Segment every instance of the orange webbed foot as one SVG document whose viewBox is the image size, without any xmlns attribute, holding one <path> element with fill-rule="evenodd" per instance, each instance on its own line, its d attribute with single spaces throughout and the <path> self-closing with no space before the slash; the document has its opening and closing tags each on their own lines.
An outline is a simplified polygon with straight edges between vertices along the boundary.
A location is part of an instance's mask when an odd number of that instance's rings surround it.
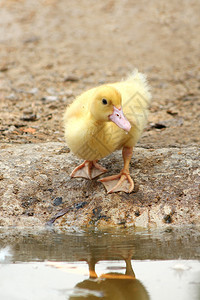
<svg viewBox="0 0 200 300">
<path fill-rule="evenodd" d="M 74 169 L 70 175 L 72 177 L 80 177 L 88 179 L 92 179 L 97 177 L 100 175 L 101 175 L 108 171 L 107 170 L 95 161 L 86 161 L 88 160 L 84 161 L 84 162 Z"/>
<path fill-rule="evenodd" d="M 121 171 L 119 174 L 106 177 L 98 180 L 99 181 L 103 183 L 106 189 L 108 194 L 110 193 L 122 191 L 127 193 L 131 193 L 133 191 L 134 187 L 134 183 L 131 177 L 130 176 L 129 172 Z"/>
</svg>

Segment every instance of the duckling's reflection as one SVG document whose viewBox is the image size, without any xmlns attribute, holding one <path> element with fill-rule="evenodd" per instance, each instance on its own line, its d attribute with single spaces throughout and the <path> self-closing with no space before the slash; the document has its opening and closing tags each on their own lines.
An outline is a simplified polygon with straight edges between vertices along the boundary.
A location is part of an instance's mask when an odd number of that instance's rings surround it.
<svg viewBox="0 0 200 300">
<path fill-rule="evenodd" d="M 150 299 L 146 290 L 142 283 L 136 279 L 135 274 L 132 268 L 131 262 L 131 258 L 127 258 L 129 259 L 124 259 L 126 263 L 126 269 L 125 274 L 111 272 L 111 273 L 102 274 L 102 275 L 98 277 L 95 270 L 95 266 L 98 260 L 92 259 L 88 262 L 89 270 L 89 279 L 83 281 L 77 284 L 74 290 L 74 295 L 70 297 L 70 300 L 80 300 L 84 299 L 91 300 L 97 299 L 116 300 L 130 300 L 128 299 L 137 300 L 148 300 Z"/>
</svg>

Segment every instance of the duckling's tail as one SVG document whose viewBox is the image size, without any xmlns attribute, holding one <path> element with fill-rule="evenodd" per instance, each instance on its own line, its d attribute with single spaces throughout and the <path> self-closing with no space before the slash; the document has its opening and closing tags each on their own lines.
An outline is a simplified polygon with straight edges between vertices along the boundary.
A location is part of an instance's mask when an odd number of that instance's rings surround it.
<svg viewBox="0 0 200 300">
<path fill-rule="evenodd" d="M 137 68 L 135 68 L 132 72 L 127 79 L 127 81 L 135 79 L 135 80 L 139 80 L 146 81 L 146 75 L 139 72 Z"/>
<path fill-rule="evenodd" d="M 151 90 L 147 80 L 147 76 L 146 75 L 139 72 L 138 73 L 138 69 L 134 69 L 132 73 L 130 74 L 126 80 L 128 82 L 133 82 L 134 85 L 137 85 L 141 87 L 141 90 L 145 91 L 146 97 L 149 101 L 150 103 L 151 98 L 152 98 L 150 90 Z"/>
</svg>

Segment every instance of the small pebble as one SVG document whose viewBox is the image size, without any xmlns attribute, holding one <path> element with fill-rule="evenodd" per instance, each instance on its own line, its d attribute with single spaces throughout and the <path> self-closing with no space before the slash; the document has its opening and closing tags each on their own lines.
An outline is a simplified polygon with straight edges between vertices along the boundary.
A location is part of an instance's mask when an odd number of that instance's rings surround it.
<svg viewBox="0 0 200 300">
<path fill-rule="evenodd" d="M 67 90 L 59 92 L 59 95 L 64 95 L 68 97 L 74 96 L 73 95 L 73 91 L 71 90 Z"/>
<path fill-rule="evenodd" d="M 52 87 L 50 87 L 46 89 L 47 93 L 52 94 L 50 95 L 54 95 L 57 94 L 56 90 Z"/>
<path fill-rule="evenodd" d="M 139 209 L 135 211 L 135 216 L 138 217 L 140 216 L 140 212 Z"/>
<path fill-rule="evenodd" d="M 58 106 L 54 104 L 50 104 L 49 106 L 49 110 L 50 109 L 54 110 L 58 108 Z"/>
<path fill-rule="evenodd" d="M 0 67 L 0 72 L 4 72 L 8 71 L 8 66 L 7 65 L 3 65 L 1 66 Z"/>
<path fill-rule="evenodd" d="M 29 115 L 34 113 L 32 109 L 33 108 L 26 108 L 28 109 L 24 109 L 23 112 L 24 114 Z"/>
<path fill-rule="evenodd" d="M 77 210 L 84 207 L 87 203 L 86 201 L 82 201 L 84 202 L 77 203 L 74 205 Z"/>
<path fill-rule="evenodd" d="M 168 214 L 166 215 L 165 215 L 163 219 L 164 219 L 164 222 L 168 224 L 172 223 L 172 217 Z"/>
<path fill-rule="evenodd" d="M 178 114 L 178 112 L 174 111 L 169 109 L 168 111 L 167 109 L 167 113 L 173 116 L 179 115 Z"/>
<path fill-rule="evenodd" d="M 31 211 L 27 211 L 25 214 L 28 216 L 33 216 L 34 215 L 34 211 L 32 209 Z"/>
<path fill-rule="evenodd" d="M 36 121 L 37 119 L 37 115 L 33 113 L 33 114 L 28 115 L 30 114 L 24 114 L 20 119 L 20 120 L 27 121 Z"/>
<path fill-rule="evenodd" d="M 38 88 L 34 87 L 36 88 L 33 88 L 27 93 L 32 94 L 33 94 L 33 95 L 37 93 L 38 93 Z"/>
<path fill-rule="evenodd" d="M 162 129 L 168 127 L 162 123 L 152 123 L 150 124 L 151 128 Z"/>
<path fill-rule="evenodd" d="M 53 205 L 56 206 L 58 206 L 63 203 L 62 201 L 62 197 L 56 197 L 53 201 Z"/>
<path fill-rule="evenodd" d="M 40 39 L 40 38 L 36 36 L 32 36 L 28 38 L 23 40 L 24 43 L 34 43 L 39 41 Z"/>
<path fill-rule="evenodd" d="M 66 146 L 63 147 L 55 153 L 58 155 L 65 153 L 69 153 L 70 151 L 70 149 Z"/>
<path fill-rule="evenodd" d="M 46 96 L 40 99 L 43 101 L 51 101 L 49 102 L 53 101 L 51 102 L 56 101 L 58 100 L 58 97 L 54 95 L 48 95 L 50 96 Z"/>
<path fill-rule="evenodd" d="M 10 125 L 12 126 L 9 126 L 8 130 L 6 130 L 6 133 L 11 133 L 16 130 L 16 127 L 14 125 Z"/>
<path fill-rule="evenodd" d="M 69 75 L 64 78 L 64 82 L 75 82 L 79 81 L 79 78 L 75 75 Z"/>
</svg>

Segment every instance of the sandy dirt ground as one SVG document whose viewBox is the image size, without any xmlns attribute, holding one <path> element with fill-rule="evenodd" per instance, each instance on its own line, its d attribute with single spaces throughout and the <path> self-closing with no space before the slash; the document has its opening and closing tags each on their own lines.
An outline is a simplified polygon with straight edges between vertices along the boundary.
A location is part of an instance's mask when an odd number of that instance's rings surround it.
<svg viewBox="0 0 200 300">
<path fill-rule="evenodd" d="M 100 84 L 118 81 L 130 74 L 136 68 L 147 75 L 152 91 L 152 104 L 150 110 L 149 121 L 138 146 L 145 149 L 176 148 L 189 148 L 196 149 L 200 143 L 200 22 L 199 14 L 200 8 L 200 0 L 150 1 L 144 0 L 140 1 L 122 0 L 97 1 L 39 0 L 0 0 L 0 151 L 17 145 L 55 142 L 64 142 L 64 134 L 62 120 L 65 107 L 78 95 L 83 91 Z M 154 160 L 150 158 L 149 165 L 154 164 Z M 195 197 L 195 202 L 200 201 Z"/>
<path fill-rule="evenodd" d="M 199 0 L 187 1 L 147 1 L 101 1 L 35 0 L 0 0 L 0 142 L 18 144 L 54 141 L 64 141 L 63 135 L 62 118 L 66 105 L 72 101 L 76 95 L 89 88 L 104 83 L 117 81 L 127 76 L 135 67 L 146 74 L 152 87 L 152 93 L 153 97 L 148 126 L 140 142 L 141 146 L 151 148 L 192 146 L 200 143 L 199 125 L 200 113 L 200 22 L 199 14 L 200 6 Z"/>
</svg>

